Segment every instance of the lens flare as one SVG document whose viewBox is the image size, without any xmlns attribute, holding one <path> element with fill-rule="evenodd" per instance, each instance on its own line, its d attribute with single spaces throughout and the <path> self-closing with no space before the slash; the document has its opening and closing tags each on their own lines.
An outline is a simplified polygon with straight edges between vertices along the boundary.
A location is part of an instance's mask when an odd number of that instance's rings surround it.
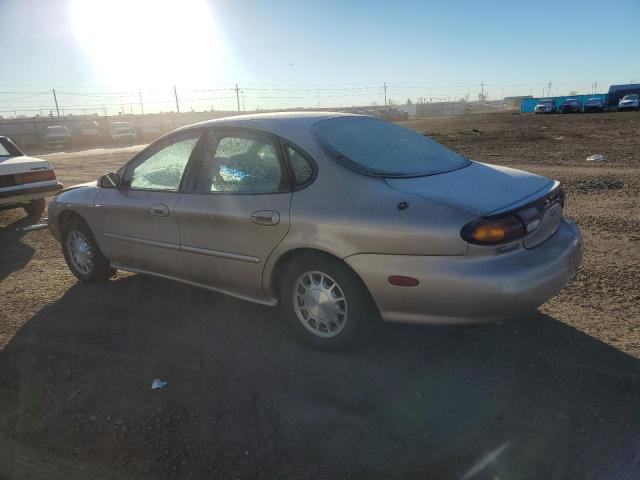
<svg viewBox="0 0 640 480">
<path fill-rule="evenodd" d="M 196 79 L 202 82 L 214 83 L 222 62 L 222 47 L 210 5 L 204 0 L 112 0 L 108 2 L 101 0 L 71 0 L 71 19 L 77 39 L 86 50 L 95 69 L 95 77 L 110 84 L 141 86 L 164 85 L 174 82 L 184 82 Z"/>
</svg>

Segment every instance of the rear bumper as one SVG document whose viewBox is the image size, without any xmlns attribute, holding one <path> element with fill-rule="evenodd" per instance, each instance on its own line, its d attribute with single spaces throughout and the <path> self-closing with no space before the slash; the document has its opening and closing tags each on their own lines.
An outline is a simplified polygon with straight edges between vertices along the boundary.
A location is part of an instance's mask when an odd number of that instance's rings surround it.
<svg viewBox="0 0 640 480">
<path fill-rule="evenodd" d="M 60 182 L 53 180 L 54 181 L 41 182 L 0 189 L 0 206 L 18 205 L 27 203 L 33 200 L 53 195 L 64 187 Z"/>
<path fill-rule="evenodd" d="M 425 256 L 361 254 L 348 257 L 345 261 L 357 272 L 368 288 L 384 320 L 409 323 L 455 324 L 488 322 L 508 318 L 520 312 L 532 309 L 544 303 L 559 292 L 574 276 L 581 262 L 583 249 L 580 232 L 576 224 L 564 218 L 558 232 L 537 247 L 530 249 L 519 248 L 514 251 L 495 256 L 470 257 L 466 256 L 429 257 Z M 415 287 L 392 286 L 388 281 L 389 275 L 404 275 L 416 278 L 421 282 Z"/>
</svg>

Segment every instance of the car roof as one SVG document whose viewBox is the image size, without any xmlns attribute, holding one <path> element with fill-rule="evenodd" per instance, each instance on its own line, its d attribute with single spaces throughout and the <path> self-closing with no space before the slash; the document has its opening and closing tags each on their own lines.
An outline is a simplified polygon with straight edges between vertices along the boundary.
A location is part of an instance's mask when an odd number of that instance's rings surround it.
<svg viewBox="0 0 640 480">
<path fill-rule="evenodd" d="M 278 112 L 242 115 L 232 116 L 209 120 L 183 127 L 178 130 L 204 126 L 219 127 L 223 126 L 253 128 L 279 134 L 294 129 L 308 130 L 314 125 L 324 120 L 339 117 L 362 117 L 362 115 L 338 112 L 319 112 L 301 111 L 299 112 Z"/>
</svg>

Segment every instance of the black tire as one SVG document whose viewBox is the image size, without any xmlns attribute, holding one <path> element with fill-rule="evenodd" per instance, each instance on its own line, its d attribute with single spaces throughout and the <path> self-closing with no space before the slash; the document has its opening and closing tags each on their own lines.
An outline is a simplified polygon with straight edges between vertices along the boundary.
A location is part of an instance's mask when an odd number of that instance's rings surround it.
<svg viewBox="0 0 640 480">
<path fill-rule="evenodd" d="M 41 198 L 28 203 L 23 205 L 23 208 L 29 217 L 40 218 L 44 212 L 45 208 L 45 198 Z"/>
<path fill-rule="evenodd" d="M 294 332 L 308 344 L 318 349 L 326 351 L 343 351 L 356 344 L 361 342 L 372 332 L 379 320 L 379 314 L 367 289 L 357 275 L 340 261 L 328 255 L 310 253 L 301 255 L 293 259 L 286 269 L 279 285 L 280 301 L 281 308 L 287 320 Z M 299 278 L 309 272 L 318 272 L 328 276 L 330 281 L 334 279 L 346 302 L 347 313 L 342 329 L 334 336 L 324 337 L 317 333 L 312 333 L 299 318 L 294 301 L 294 290 L 298 284 Z M 307 324 L 314 321 L 309 317 Z"/>
<path fill-rule="evenodd" d="M 105 282 L 115 274 L 115 269 L 112 268 L 109 261 L 102 253 L 97 244 L 96 240 L 87 224 L 80 217 L 70 220 L 64 228 L 62 233 L 61 244 L 64 257 L 69 268 L 74 275 L 81 281 L 90 283 L 101 282 Z M 69 239 L 75 232 L 81 234 L 87 242 L 91 250 L 92 264 L 91 268 L 87 271 L 80 270 L 75 264 L 70 251 L 70 243 Z"/>
</svg>

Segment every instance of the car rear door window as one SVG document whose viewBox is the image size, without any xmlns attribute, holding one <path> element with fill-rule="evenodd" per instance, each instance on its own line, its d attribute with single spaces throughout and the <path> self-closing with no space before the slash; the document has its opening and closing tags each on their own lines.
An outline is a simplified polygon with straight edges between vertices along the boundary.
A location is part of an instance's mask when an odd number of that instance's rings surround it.
<svg viewBox="0 0 640 480">
<path fill-rule="evenodd" d="M 271 137 L 245 132 L 225 133 L 215 136 L 204 154 L 202 163 L 196 183 L 196 192 L 201 193 L 274 193 L 284 191 L 288 189 L 288 182 L 283 170 L 277 143 Z"/>
<path fill-rule="evenodd" d="M 304 154 L 297 149 L 289 145 L 285 145 L 285 152 L 294 177 L 295 182 L 298 186 L 307 183 L 311 178 L 313 174 L 313 169 L 311 164 Z"/>
<path fill-rule="evenodd" d="M 201 132 L 190 132 L 187 134 L 181 135 L 164 145 L 132 168 L 129 173 L 128 181 L 130 188 L 140 190 L 178 191 L 185 168 L 194 149 L 201 135 Z"/>
</svg>

